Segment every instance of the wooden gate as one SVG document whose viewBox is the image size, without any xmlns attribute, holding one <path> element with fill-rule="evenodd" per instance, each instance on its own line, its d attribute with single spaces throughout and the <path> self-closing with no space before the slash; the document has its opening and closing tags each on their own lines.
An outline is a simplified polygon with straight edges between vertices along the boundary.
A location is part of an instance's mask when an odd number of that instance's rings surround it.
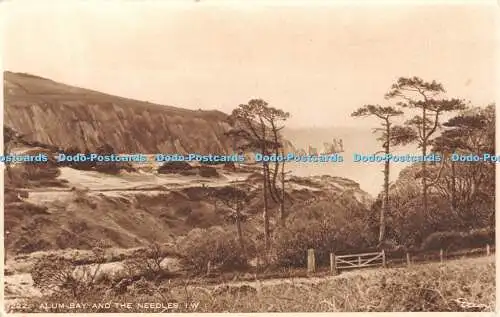
<svg viewBox="0 0 500 317">
<path fill-rule="evenodd" d="M 367 253 L 347 255 L 343 255 L 337 256 L 335 254 L 331 254 L 331 269 L 336 272 L 340 270 L 355 268 L 360 268 L 376 266 L 381 266 L 385 267 L 386 263 L 385 252 L 382 250 L 381 252 Z"/>
</svg>

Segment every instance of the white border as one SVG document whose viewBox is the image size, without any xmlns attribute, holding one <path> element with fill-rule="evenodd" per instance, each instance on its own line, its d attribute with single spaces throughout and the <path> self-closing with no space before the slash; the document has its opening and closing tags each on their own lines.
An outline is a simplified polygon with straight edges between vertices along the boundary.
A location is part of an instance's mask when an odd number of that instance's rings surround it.
<svg viewBox="0 0 500 317">
<path fill-rule="evenodd" d="M 261 6 L 267 7 L 272 6 L 298 7 L 323 6 L 370 6 L 393 5 L 401 6 L 458 5 L 487 5 L 492 6 L 492 10 L 497 10 L 496 28 L 497 42 L 497 55 L 500 51 L 500 0 L 440 0 L 356 0 L 233 0 L 181 0 L 147 1 L 87 0 L 85 3 L 81 1 L 53 0 L 49 4 L 56 5 L 73 6 L 86 5 L 86 3 L 99 3 L 104 7 L 108 5 L 119 4 L 135 5 L 180 6 L 186 8 L 191 8 L 195 5 L 204 6 L 234 6 L 242 8 Z M 494 312 L 480 313 L 471 312 L 465 313 L 441 313 L 437 312 L 421 313 L 402 312 L 388 313 L 370 313 L 366 312 L 354 313 L 279 313 L 283 316 L 329 316 L 333 314 L 337 316 L 364 316 L 368 315 L 385 316 L 420 316 L 424 315 L 437 316 L 496 316 Z M 4 228 L 3 197 L 4 175 L 3 171 L 4 165 L 2 164 L 0 169 L 1 173 L 0 178 L 1 195 L 0 204 L 2 211 L 0 218 L 0 227 L 2 246 L 0 254 L 0 279 L 1 283 L 0 298 L 4 297 L 4 280 L 3 276 L 4 268 L 3 236 Z M 3 299 L 2 302 L 0 315 L 17 316 L 84 316 L 121 316 L 125 314 L 113 313 L 105 313 L 53 314 L 48 313 L 28 314 L 6 314 L 3 310 Z M 217 316 L 221 315 L 242 316 L 249 316 L 274 315 L 274 313 L 233 313 L 229 314 L 207 313 L 180 314 L 172 313 L 168 316 Z M 16 5 L 23 4 L 32 7 L 39 5 L 47 6 L 50 1 L 30 0 L 15 0 Z M 497 72 L 496 87 L 498 87 L 496 100 L 497 110 L 500 104 L 500 83 L 498 75 L 500 71 L 500 63 L 497 58 L 496 68 Z M 2 3 L 0 14 L 1 21 L 4 21 L 7 9 L 12 7 L 14 1 Z M 496 286 L 496 313 L 500 305 L 500 288 Z M 125 313 L 126 316 L 140 315 L 144 316 L 161 315 L 154 313 Z M 3 88 L 0 92 L 1 105 L 0 118 L 3 125 L 3 105 Z M 496 148 L 500 149 L 500 128 L 496 129 Z M 3 128 L 0 132 L 0 152 L 3 153 Z M 500 184 L 500 169 L 496 169 L 496 184 Z M 496 213 L 496 229 L 500 228 L 500 218 Z M 500 269 L 496 267 L 496 280 L 498 285 Z M 500 201 L 496 198 L 496 210 L 500 210 Z M 500 120 L 496 111 L 497 118 L 496 127 L 500 127 Z M 497 231 L 496 238 L 497 245 L 500 240 L 500 236 Z M 2 34 L 6 31 L 2 22 L 1 28 Z M 0 59 L 0 69 L 3 69 L 3 59 Z M 500 259 L 500 255 L 496 253 L 496 263 Z M 0 47 L 4 47 L 3 35 Z M 500 187 L 496 187 L 496 193 L 500 193 Z M 1 76 L 3 77 L 3 70 Z"/>
</svg>

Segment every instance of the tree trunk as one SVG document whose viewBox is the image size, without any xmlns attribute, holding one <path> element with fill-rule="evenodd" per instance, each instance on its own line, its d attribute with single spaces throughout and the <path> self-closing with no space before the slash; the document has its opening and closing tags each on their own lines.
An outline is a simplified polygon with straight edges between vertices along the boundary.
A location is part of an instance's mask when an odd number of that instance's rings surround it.
<svg viewBox="0 0 500 317">
<path fill-rule="evenodd" d="M 264 219 L 264 236 L 265 234 L 264 240 L 266 259 L 270 248 L 270 227 L 269 223 L 268 204 L 268 192 L 267 179 L 268 175 L 267 168 L 267 163 L 263 162 L 264 167 L 263 171 L 264 175 L 263 190 L 264 207 L 264 211 L 263 215 Z"/>
<path fill-rule="evenodd" d="M 428 210 L 428 193 L 427 174 L 427 169 L 426 162 L 424 159 L 422 162 L 422 174 L 423 172 L 422 182 L 423 206 L 424 214 L 427 214 Z M 422 152 L 424 157 L 425 157 L 426 153 L 426 146 L 424 143 Z"/>
<path fill-rule="evenodd" d="M 236 211 L 236 224 L 237 228 L 238 238 L 242 252 L 245 253 L 245 248 L 243 238 L 243 236 L 241 224 L 241 215 L 240 208 L 241 207 L 237 206 Z"/>
<path fill-rule="evenodd" d="M 282 226 L 285 226 L 286 211 L 285 210 L 285 174 L 284 167 L 285 169 L 285 164 L 284 160 L 283 160 L 281 168 L 281 190 L 280 209 L 280 218 Z"/>
<path fill-rule="evenodd" d="M 279 191 L 277 187 L 277 178 L 279 171 L 280 166 L 280 162 L 276 159 L 272 173 L 271 173 L 268 165 L 268 184 L 271 197 L 274 202 L 280 204 L 281 200 Z M 273 121 L 271 124 L 272 131 L 274 144 L 273 149 L 274 154 L 278 157 L 280 154 L 280 147 L 277 145 L 279 144 L 278 131 L 275 126 Z"/>
<path fill-rule="evenodd" d="M 428 192 L 427 183 L 427 167 L 425 158 L 422 162 L 422 188 L 423 202 L 423 206 L 424 214 L 428 214 L 428 195 L 427 190 Z M 426 111 L 425 107 L 423 107 L 422 126 L 422 154 L 424 159 L 427 153 L 427 142 L 428 142 L 426 134 Z"/>
<path fill-rule="evenodd" d="M 270 248 L 270 225 L 269 221 L 268 200 L 269 189 L 268 186 L 269 168 L 267 162 L 263 161 L 263 188 L 264 210 L 263 214 L 264 226 L 264 240 L 265 256 L 266 264 L 268 261 L 268 256 Z M 268 155 L 266 140 L 266 127 L 261 117 L 260 121 L 261 125 L 261 151 L 263 155 Z"/>
<path fill-rule="evenodd" d="M 385 228 L 386 230 L 385 217 L 389 211 L 389 187 L 390 165 L 390 161 L 386 159 L 384 166 L 384 196 L 380 216 L 379 242 L 379 245 L 382 245 L 385 239 Z M 386 129 L 386 135 L 387 137 L 385 145 L 384 143 L 386 158 L 390 153 L 390 144 L 391 136 L 390 132 L 391 127 L 390 123 L 387 118 L 385 123 Z"/>
<path fill-rule="evenodd" d="M 390 168 L 390 164 L 389 160 L 386 160 L 384 168 L 384 197 L 380 215 L 380 223 L 379 240 L 379 244 L 383 244 L 385 237 L 385 226 L 386 228 L 385 219 L 385 215 L 388 214 L 389 210 L 389 180 Z M 385 154 L 389 154 L 388 149 L 387 149 Z"/>
<path fill-rule="evenodd" d="M 457 205 L 456 190 L 456 176 L 455 163 L 452 159 L 451 163 L 452 181 L 451 200 L 451 204 L 454 212 L 455 210 Z"/>
<path fill-rule="evenodd" d="M 274 170 L 273 168 L 271 173 L 271 169 L 269 165 L 266 165 L 267 179 L 267 184 L 269 191 L 270 196 L 272 200 L 276 203 L 279 203 L 280 199 L 279 198 L 279 192 L 276 185 L 276 178 L 278 174 L 279 170 L 279 162 L 276 162 L 275 165 Z M 272 180 L 270 179 L 273 178 Z"/>
</svg>

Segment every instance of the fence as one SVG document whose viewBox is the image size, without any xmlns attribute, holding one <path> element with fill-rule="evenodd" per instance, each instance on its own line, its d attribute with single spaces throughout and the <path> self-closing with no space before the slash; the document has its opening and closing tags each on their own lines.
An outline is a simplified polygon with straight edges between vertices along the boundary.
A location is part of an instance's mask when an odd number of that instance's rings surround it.
<svg viewBox="0 0 500 317">
<path fill-rule="evenodd" d="M 383 249 L 381 252 L 365 253 L 346 255 L 342 255 L 338 256 L 333 253 L 330 254 L 330 270 L 332 274 L 337 274 L 341 270 L 356 268 L 363 268 L 368 267 L 379 266 L 386 267 L 386 261 L 385 252 Z M 307 262 L 308 268 L 308 273 L 314 273 L 316 270 L 315 260 L 314 249 L 309 249 L 308 252 Z"/>
<path fill-rule="evenodd" d="M 409 266 L 413 264 L 419 263 L 438 262 L 443 263 L 449 260 L 471 257 L 482 256 L 488 256 L 492 255 L 495 251 L 495 246 L 490 246 L 488 243 L 485 247 L 481 248 L 477 248 L 465 250 L 459 250 L 450 252 L 441 248 L 439 251 L 420 253 L 422 252 L 407 252 L 404 258 L 399 257 L 391 258 L 388 262 L 388 266 L 399 266 L 404 265 Z"/>
<path fill-rule="evenodd" d="M 388 261 L 387 262 L 385 250 L 378 252 L 342 255 L 335 255 L 334 253 L 330 253 L 330 273 L 336 275 L 341 270 L 380 266 L 386 268 L 389 261 L 390 264 L 410 266 L 416 262 L 426 262 L 439 260 L 439 262 L 444 263 L 447 259 L 451 259 L 459 257 L 463 257 L 475 255 L 484 255 L 489 256 L 495 251 L 495 246 L 491 247 L 488 243 L 485 248 L 469 250 L 464 250 L 452 253 L 447 253 L 444 249 L 439 250 L 439 254 L 429 253 L 430 252 L 413 254 L 409 253 L 403 254 Z M 307 252 L 307 273 L 315 273 L 316 269 L 315 250 L 310 248 Z"/>
<path fill-rule="evenodd" d="M 338 272 L 339 270 L 355 268 L 360 268 L 376 266 L 386 266 L 386 261 L 384 249 L 380 252 L 372 253 L 367 253 L 347 255 L 336 256 L 334 253 L 330 254 L 330 259 L 332 272 Z"/>
</svg>

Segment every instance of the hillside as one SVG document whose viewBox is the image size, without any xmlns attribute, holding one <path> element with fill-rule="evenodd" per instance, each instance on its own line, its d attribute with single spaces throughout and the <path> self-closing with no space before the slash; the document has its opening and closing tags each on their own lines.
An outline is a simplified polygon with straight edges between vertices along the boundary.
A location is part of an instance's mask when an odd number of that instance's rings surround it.
<svg viewBox="0 0 500 317">
<path fill-rule="evenodd" d="M 124 173 L 118 176 L 107 175 L 92 171 L 81 171 L 62 166 L 58 178 L 67 184 L 67 188 L 58 188 L 47 186 L 31 189 L 7 189 L 5 200 L 6 246 L 7 253 L 28 253 L 36 251 L 71 248 L 88 249 L 98 241 L 105 241 L 112 246 L 126 248 L 144 245 L 158 239 L 165 242 L 174 243 L 178 237 L 187 234 L 192 228 L 204 228 L 231 224 L 224 217 L 224 208 L 220 207 L 214 208 L 214 202 L 208 195 L 212 189 L 233 184 L 245 189 L 249 193 L 251 200 L 246 208 L 249 218 L 246 228 L 250 231 L 259 230 L 261 219 L 259 211 L 262 207 L 260 180 L 255 173 L 220 171 L 220 178 L 209 178 L 173 175 L 163 175 L 141 171 L 137 173 Z M 293 177 L 290 181 L 288 192 L 293 199 L 289 202 L 293 211 L 299 206 L 303 208 L 315 201 L 322 200 L 344 193 L 350 201 L 356 201 L 368 209 L 372 201 L 372 197 L 360 189 L 358 184 L 347 179 L 326 176 L 307 178 Z M 276 209 L 277 205 L 271 205 L 272 210 Z M 15 193 L 21 193 L 21 197 Z"/>
<path fill-rule="evenodd" d="M 5 124 L 24 134 L 27 141 L 51 145 L 60 148 L 76 147 L 82 151 L 86 149 L 93 151 L 104 143 L 110 144 L 118 153 L 155 153 L 196 152 L 204 154 L 232 152 L 232 143 L 224 134 L 230 127 L 225 121 L 227 114 L 217 111 L 197 111 L 133 100 L 67 85 L 37 76 L 22 73 L 4 72 L 4 91 L 5 99 L 4 116 Z M 346 159 L 342 165 L 332 164 L 290 164 L 289 168 L 297 175 L 306 177 L 312 175 L 334 175 L 352 179 L 360 184 L 363 189 L 376 196 L 379 192 L 382 182 L 381 165 L 352 163 L 351 157 L 353 152 L 371 153 L 377 151 L 380 147 L 369 128 L 339 128 L 284 129 L 284 137 L 290 141 L 286 146 L 293 150 L 294 146 L 304 148 L 310 145 L 320 148 L 324 142 L 330 142 L 334 138 L 343 138 Z M 395 179 L 402 165 L 394 165 L 391 180 Z M 414 149 L 400 148 L 399 152 L 414 152 Z"/>
<path fill-rule="evenodd" d="M 205 154 L 230 152 L 231 148 L 229 140 L 223 135 L 229 126 L 224 121 L 227 115 L 218 111 L 195 111 L 123 98 L 85 89 L 70 86 L 33 75 L 9 72 L 4 72 L 4 96 L 5 100 L 4 115 L 5 124 L 24 134 L 29 141 L 35 141 L 64 148 L 75 146 L 81 149 L 95 150 L 99 146 L 106 142 L 121 153 L 197 152 Z"/>
<path fill-rule="evenodd" d="M 31 184 L 9 183 L 6 187 L 6 245 L 9 253 L 30 252 L 39 250 L 73 248 L 89 249 L 98 240 L 106 240 L 111 246 L 128 248 L 146 244 L 156 239 L 173 242 L 194 228 L 205 228 L 227 224 L 227 219 L 214 212 L 213 202 L 207 195 L 209 187 L 223 186 L 240 182 L 252 197 L 247 209 L 250 219 L 248 225 L 251 230 L 261 227 L 259 213 L 262 207 L 257 170 L 221 171 L 221 176 L 210 179 L 202 177 L 174 175 L 161 175 L 143 165 L 133 172 L 124 172 L 117 175 L 107 175 L 94 171 L 82 171 L 60 166 L 51 166 L 51 174 Z M 92 151 L 106 143 L 121 153 L 189 152 L 204 153 L 232 152 L 230 139 L 223 134 L 231 127 L 224 121 L 228 115 L 218 111 L 195 111 L 128 99 L 58 83 L 51 80 L 28 74 L 4 72 L 5 107 L 5 124 L 24 134 L 28 144 L 33 143 L 43 144 L 65 149 L 72 147 Z M 324 177 L 294 178 L 289 189 L 290 204 L 302 206 L 348 190 L 351 200 L 358 201 L 367 209 L 373 199 L 354 182 L 341 177 Z M 12 173 L 24 179 L 30 173 L 44 173 L 49 167 L 33 170 L 14 165 Z"/>
</svg>

